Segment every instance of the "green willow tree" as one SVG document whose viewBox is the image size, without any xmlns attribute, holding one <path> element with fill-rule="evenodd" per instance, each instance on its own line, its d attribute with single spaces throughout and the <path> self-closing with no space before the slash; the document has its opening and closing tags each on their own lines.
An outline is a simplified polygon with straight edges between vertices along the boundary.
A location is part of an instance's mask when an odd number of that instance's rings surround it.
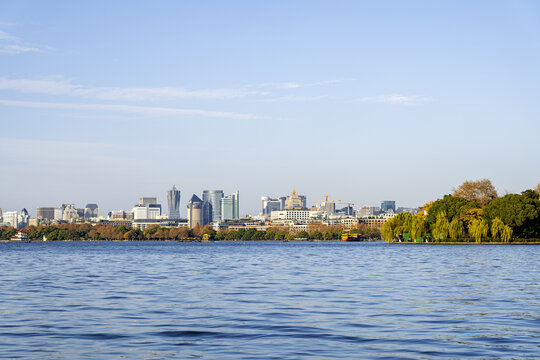
<svg viewBox="0 0 540 360">
<path fill-rule="evenodd" d="M 437 215 L 436 221 L 432 232 L 433 234 L 434 239 L 438 242 L 447 238 L 449 233 L 449 224 L 448 220 L 444 211 L 440 211 Z"/>
<path fill-rule="evenodd" d="M 460 241 L 463 237 L 465 232 L 463 223 L 460 219 L 456 218 L 455 218 L 450 222 L 449 227 L 449 235 L 452 240 Z"/>
<path fill-rule="evenodd" d="M 509 243 L 512 238 L 513 234 L 513 230 L 510 226 L 506 225 L 505 225 L 502 232 L 501 238 L 504 243 Z"/>
<path fill-rule="evenodd" d="M 493 240 L 502 239 L 502 235 L 504 231 L 505 225 L 502 220 L 498 217 L 497 217 L 492 221 L 491 228 L 491 233 Z"/>
<path fill-rule="evenodd" d="M 421 237 L 424 237 L 426 233 L 425 226 L 425 221 L 422 217 L 416 216 L 415 215 L 412 221 L 410 232 L 411 237 L 414 241 Z"/>
<path fill-rule="evenodd" d="M 482 219 L 483 220 L 475 220 L 470 224 L 469 229 L 469 233 L 477 243 L 481 243 L 484 239 L 486 239 L 488 234 L 489 228 L 488 224 L 486 220 Z"/>
</svg>

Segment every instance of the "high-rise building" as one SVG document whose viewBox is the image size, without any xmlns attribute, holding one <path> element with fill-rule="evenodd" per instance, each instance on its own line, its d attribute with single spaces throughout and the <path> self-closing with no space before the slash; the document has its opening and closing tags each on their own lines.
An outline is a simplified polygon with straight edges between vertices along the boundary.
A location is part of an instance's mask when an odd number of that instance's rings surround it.
<svg viewBox="0 0 540 360">
<path fill-rule="evenodd" d="M 299 195 L 300 198 L 302 202 L 303 206 L 303 208 L 307 208 L 307 197 L 304 195 Z"/>
<path fill-rule="evenodd" d="M 20 213 L 17 220 L 17 224 L 16 226 L 21 229 L 29 225 L 29 221 L 30 217 L 28 211 L 24 208 L 23 208 Z"/>
<path fill-rule="evenodd" d="M 96 204 L 88 204 L 85 206 L 84 213 L 84 217 L 87 218 L 96 218 L 99 216 L 99 212 L 98 205 Z"/>
<path fill-rule="evenodd" d="M 221 200 L 224 196 L 223 190 L 203 190 L 203 220 L 204 224 L 221 221 L 222 214 L 221 209 Z"/>
<path fill-rule="evenodd" d="M 62 207 L 55 207 L 54 210 L 54 220 L 61 221 L 59 220 L 63 220 L 63 214 L 64 208 Z"/>
<path fill-rule="evenodd" d="M 304 204 L 301 197 L 298 194 L 295 188 L 293 186 L 293 189 L 287 199 L 285 203 L 285 210 L 300 210 L 305 209 Z"/>
<path fill-rule="evenodd" d="M 0 221 L 3 217 L 2 210 L 2 207 L 0 207 Z"/>
<path fill-rule="evenodd" d="M 146 206 L 152 204 L 157 204 L 157 198 L 155 197 L 141 197 L 139 200 L 139 205 L 144 206 Z"/>
<path fill-rule="evenodd" d="M 392 210 L 392 212 L 396 212 L 395 201 L 382 201 L 381 204 L 381 211 L 386 212 Z"/>
<path fill-rule="evenodd" d="M 36 217 L 37 219 L 41 219 L 54 220 L 55 218 L 55 208 L 53 207 L 38 207 L 37 210 Z"/>
<path fill-rule="evenodd" d="M 221 206 L 222 220 L 234 220 L 240 218 L 239 213 L 239 191 L 237 190 L 236 192 L 221 199 Z"/>
<path fill-rule="evenodd" d="M 18 212 L 16 211 L 7 211 L 3 213 L 3 222 L 8 224 L 13 227 L 17 227 L 18 223 Z"/>
<path fill-rule="evenodd" d="M 269 198 L 271 197 L 263 196 L 265 197 L 261 197 L 262 205 L 262 214 L 265 215 L 270 215 L 272 211 L 277 211 L 282 210 L 282 207 L 281 200 L 277 199 Z"/>
<path fill-rule="evenodd" d="M 202 214 L 202 206 L 203 202 L 197 195 L 193 194 L 192 198 L 190 200 L 187 205 L 188 213 L 188 226 L 193 229 L 197 224 L 202 225 L 203 221 Z"/>
<path fill-rule="evenodd" d="M 180 202 L 181 194 L 179 190 L 178 191 L 174 185 L 173 188 L 167 192 L 168 212 L 169 210 L 168 215 L 169 219 L 180 219 Z"/>
<path fill-rule="evenodd" d="M 76 208 L 71 204 L 70 204 L 66 206 L 63 212 L 63 220 L 65 221 L 69 221 L 78 217 L 79 216 Z"/>
</svg>

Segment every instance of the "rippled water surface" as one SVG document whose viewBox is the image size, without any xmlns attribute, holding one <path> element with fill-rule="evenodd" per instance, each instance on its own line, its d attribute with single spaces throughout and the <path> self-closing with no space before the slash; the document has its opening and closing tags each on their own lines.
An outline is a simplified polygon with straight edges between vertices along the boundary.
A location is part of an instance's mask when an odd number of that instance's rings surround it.
<svg viewBox="0 0 540 360">
<path fill-rule="evenodd" d="M 247 359 L 469 358 L 538 358 L 540 351 L 540 246 L 453 246 L 389 245 L 381 243 L 301 242 L 226 242 L 204 243 L 150 242 L 38 242 L 32 243 L 0 243 L 0 358 L 70 359 L 93 358 L 163 359 L 170 358 Z"/>
</svg>

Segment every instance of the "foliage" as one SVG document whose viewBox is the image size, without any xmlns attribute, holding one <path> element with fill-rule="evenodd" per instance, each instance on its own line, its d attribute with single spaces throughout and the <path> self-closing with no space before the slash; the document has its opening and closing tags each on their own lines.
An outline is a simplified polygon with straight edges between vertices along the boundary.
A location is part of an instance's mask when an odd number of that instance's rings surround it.
<svg viewBox="0 0 540 360">
<path fill-rule="evenodd" d="M 436 222 L 434 226 L 432 231 L 434 239 L 438 242 L 447 238 L 449 234 L 449 224 L 448 219 L 444 211 L 440 211 L 437 215 Z"/>
<path fill-rule="evenodd" d="M 441 199 L 436 200 L 430 208 L 427 215 L 426 220 L 426 224 L 433 232 L 437 217 L 440 212 L 445 213 L 447 219 L 450 223 L 455 217 L 463 216 L 468 209 L 478 208 L 477 207 L 476 203 L 464 199 L 459 197 L 455 197 L 450 195 L 446 195 Z"/>
<path fill-rule="evenodd" d="M 506 243 L 509 243 L 513 235 L 513 231 L 511 227 L 507 225 L 505 225 L 501 236 L 502 241 Z"/>
<path fill-rule="evenodd" d="M 489 179 L 481 179 L 483 180 L 471 181 L 466 181 L 461 184 L 458 188 L 454 189 L 453 196 L 462 198 L 469 201 L 474 202 L 481 207 L 485 206 L 498 197 L 497 191 L 496 190 Z"/>
<path fill-rule="evenodd" d="M 17 233 L 17 229 L 13 227 L 3 226 L 1 227 L 0 228 L 0 240 L 8 240 L 12 237 Z"/>
<path fill-rule="evenodd" d="M 491 232 L 493 240 L 501 239 L 504 231 L 505 225 L 501 219 L 497 217 L 492 221 L 491 228 Z"/>
<path fill-rule="evenodd" d="M 448 232 L 451 240 L 460 241 L 463 237 L 465 232 L 463 222 L 458 218 L 456 217 L 450 222 Z"/>
<path fill-rule="evenodd" d="M 425 221 L 423 217 L 418 216 L 414 216 L 412 222 L 411 228 L 410 230 L 411 238 L 415 240 L 421 237 L 425 236 L 426 232 L 425 225 Z"/>
<path fill-rule="evenodd" d="M 540 237 L 540 200 L 532 198 L 526 190 L 523 194 L 508 194 L 491 202 L 484 210 L 484 215 L 487 220 L 491 222 L 498 217 L 505 224 L 513 228 L 513 232 L 517 237 L 524 238 L 536 238 Z"/>
<path fill-rule="evenodd" d="M 391 218 L 384 222 L 381 228 L 381 235 L 384 240 L 389 241 L 394 240 L 401 241 L 403 238 L 405 233 L 407 233 L 411 231 L 414 216 L 409 213 L 403 212 Z"/>
<path fill-rule="evenodd" d="M 474 220 L 471 224 L 469 228 L 469 232 L 470 234 L 477 243 L 481 243 L 487 236 L 488 235 L 489 227 L 487 221 L 484 219 L 480 220 Z"/>
</svg>

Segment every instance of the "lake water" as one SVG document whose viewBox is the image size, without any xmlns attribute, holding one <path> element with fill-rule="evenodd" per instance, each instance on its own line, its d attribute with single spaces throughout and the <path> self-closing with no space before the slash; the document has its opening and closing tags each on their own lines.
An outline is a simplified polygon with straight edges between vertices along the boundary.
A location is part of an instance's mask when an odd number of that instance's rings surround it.
<svg viewBox="0 0 540 360">
<path fill-rule="evenodd" d="M 301 359 L 480 358 L 485 359 L 540 358 L 540 246 L 458 246 L 390 245 L 382 243 L 300 242 L 226 242 L 204 243 L 152 242 L 37 242 L 33 243 L 0 243 L 0 358 L 69 359 L 92 358 L 165 359 L 174 358 L 237 359 Z"/>
</svg>

